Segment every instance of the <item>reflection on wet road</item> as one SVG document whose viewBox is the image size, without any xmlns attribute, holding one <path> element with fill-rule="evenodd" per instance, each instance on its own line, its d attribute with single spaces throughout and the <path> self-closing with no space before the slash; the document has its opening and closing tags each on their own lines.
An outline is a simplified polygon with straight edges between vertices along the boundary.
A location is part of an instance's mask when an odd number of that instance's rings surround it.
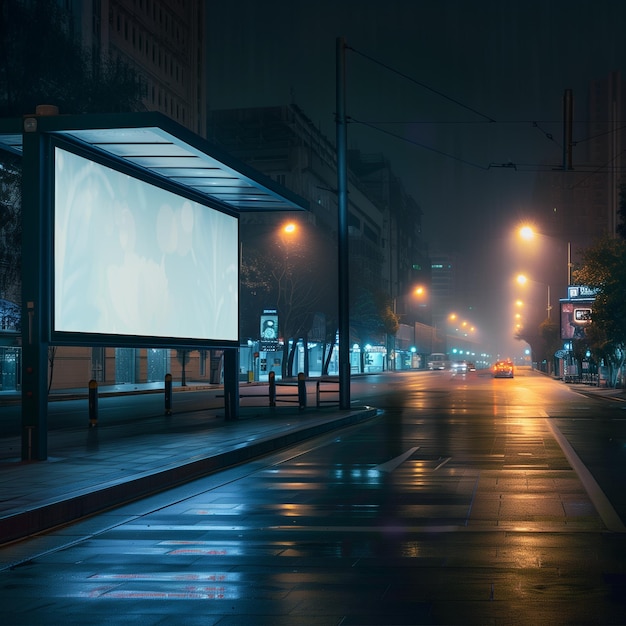
<svg viewBox="0 0 626 626">
<path fill-rule="evenodd" d="M 576 395 L 564 386 L 531 373 L 497 381 L 478 373 L 456 376 L 434 373 L 398 374 L 355 381 L 353 397 L 385 409 L 378 418 L 215 475 L 99 517 L 99 530 L 89 535 L 90 521 L 59 531 L 67 534 L 69 547 L 41 555 L 10 572 L 0 573 L 5 604 L 10 597 L 9 623 L 78 623 L 105 624 L 118 617 L 144 624 L 513 624 L 622 623 L 626 608 L 623 591 L 625 586 L 626 534 L 610 531 L 555 436 L 550 421 L 580 437 L 570 422 L 581 414 L 611 421 L 613 411 Z M 578 443 L 578 454 L 584 456 L 588 448 Z"/>
</svg>

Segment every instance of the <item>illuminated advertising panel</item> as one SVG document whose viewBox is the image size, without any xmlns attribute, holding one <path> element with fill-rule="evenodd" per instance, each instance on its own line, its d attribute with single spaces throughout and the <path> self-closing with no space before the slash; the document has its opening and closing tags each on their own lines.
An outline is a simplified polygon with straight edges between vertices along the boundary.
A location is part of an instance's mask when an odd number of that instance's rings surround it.
<svg viewBox="0 0 626 626">
<path fill-rule="evenodd" d="M 592 322 L 592 310 L 593 300 L 586 300 L 581 299 L 573 301 L 560 301 L 561 311 L 561 339 L 567 340 L 584 338 L 584 329 Z"/>
<path fill-rule="evenodd" d="M 163 343 L 198 345 L 238 345 L 239 300 L 238 219 L 232 216 L 58 147 L 54 147 L 53 337 L 62 343 L 89 343 L 158 345 Z"/>
<path fill-rule="evenodd" d="M 266 351 L 273 351 L 278 349 L 279 343 L 279 336 L 278 317 L 277 310 L 273 309 L 265 309 L 260 318 L 260 349 Z"/>
</svg>

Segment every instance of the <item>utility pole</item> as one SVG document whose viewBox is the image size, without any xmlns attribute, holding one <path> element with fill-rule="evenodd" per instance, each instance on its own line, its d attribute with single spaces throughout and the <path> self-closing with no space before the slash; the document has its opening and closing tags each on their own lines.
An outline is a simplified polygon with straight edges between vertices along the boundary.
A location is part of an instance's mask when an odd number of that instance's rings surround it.
<svg viewBox="0 0 626 626">
<path fill-rule="evenodd" d="M 339 399 L 340 409 L 349 409 L 351 404 L 350 395 L 349 325 L 349 284 L 348 227 L 347 174 L 347 132 L 345 94 L 346 88 L 345 65 L 345 50 L 346 46 L 344 37 L 338 37 L 336 41 L 336 110 L 337 187 L 338 197 L 338 321 L 339 343 Z"/>
<path fill-rule="evenodd" d="M 573 113 L 573 94 L 571 89 L 566 89 L 564 93 L 563 102 L 563 164 L 562 166 L 564 171 L 573 169 L 572 160 L 572 135 Z"/>
</svg>

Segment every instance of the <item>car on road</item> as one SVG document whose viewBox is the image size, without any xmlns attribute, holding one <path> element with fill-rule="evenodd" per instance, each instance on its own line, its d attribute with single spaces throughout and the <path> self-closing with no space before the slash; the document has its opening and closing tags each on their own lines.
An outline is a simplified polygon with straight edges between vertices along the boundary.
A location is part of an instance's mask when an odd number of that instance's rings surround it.
<svg viewBox="0 0 626 626">
<path fill-rule="evenodd" d="M 429 357 L 427 362 L 427 366 L 429 370 L 446 370 L 450 368 L 451 364 L 446 354 L 442 353 L 432 353 Z"/>
<path fill-rule="evenodd" d="M 496 378 L 514 378 L 514 365 L 512 361 L 508 360 L 502 360 L 496 362 L 493 367 L 493 376 Z"/>
</svg>

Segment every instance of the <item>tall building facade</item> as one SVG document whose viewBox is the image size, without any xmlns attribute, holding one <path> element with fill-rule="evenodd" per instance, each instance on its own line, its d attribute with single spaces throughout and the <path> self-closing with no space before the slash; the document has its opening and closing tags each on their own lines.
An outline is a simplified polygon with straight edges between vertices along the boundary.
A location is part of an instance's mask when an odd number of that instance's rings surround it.
<svg viewBox="0 0 626 626">
<path fill-rule="evenodd" d="M 454 305 L 456 301 L 458 272 L 456 266 L 456 256 L 434 251 L 431 257 L 431 290 L 433 306 L 433 324 L 437 331 L 437 337 L 443 341 L 448 331 L 448 316 L 454 312 Z M 438 345 L 439 351 L 443 352 L 447 350 L 447 345 Z"/>
<path fill-rule="evenodd" d="M 206 137 L 206 114 L 207 110 L 205 43 L 205 2 L 198 0 L 170 1 L 164 0 L 58 0 L 72 15 L 75 33 L 94 57 L 101 55 L 126 62 L 138 72 L 141 78 L 143 91 L 143 105 L 146 110 L 159 111 L 201 136 Z"/>
<path fill-rule="evenodd" d="M 351 150 L 348 156 L 349 168 L 357 177 L 361 184 L 382 212 L 383 218 L 382 238 L 383 265 L 382 276 L 384 288 L 396 304 L 396 312 L 427 324 L 431 322 L 430 291 L 430 264 L 428 256 L 428 248 L 423 233 L 422 222 L 423 212 L 416 200 L 407 193 L 401 181 L 394 173 L 388 160 L 379 154 L 365 154 L 357 150 Z M 415 293 L 419 288 L 423 298 Z"/>
<path fill-rule="evenodd" d="M 140 110 L 161 112 L 200 136 L 206 137 L 206 89 L 205 2 L 201 0 L 57 0 L 58 5 L 68 14 L 67 27 L 94 59 L 102 59 L 112 62 L 121 61 L 135 70 L 141 81 L 143 99 Z M 64 347 L 50 351 L 50 358 L 55 361 L 52 388 L 86 388 L 89 380 L 93 379 L 102 384 L 127 384 L 163 381 L 167 372 L 179 380 L 184 365 L 190 377 L 211 382 L 219 382 L 219 351 L 202 350 L 191 352 L 162 349 Z M 20 388 L 20 349 L 12 346 L 4 347 L 0 341 L 0 388 Z M 8 305 L 1 305 L 0 334 L 18 333 L 12 329 L 6 329 Z"/>
<path fill-rule="evenodd" d="M 589 149 L 588 160 L 591 167 L 597 165 L 598 173 L 591 177 L 594 200 L 599 209 L 604 204 L 604 209 L 592 214 L 592 221 L 596 226 L 595 232 L 603 232 L 614 237 L 616 233 L 620 186 L 625 179 L 624 174 L 626 142 L 626 82 L 619 71 L 614 71 L 606 78 L 592 81 L 589 91 Z"/>
</svg>

